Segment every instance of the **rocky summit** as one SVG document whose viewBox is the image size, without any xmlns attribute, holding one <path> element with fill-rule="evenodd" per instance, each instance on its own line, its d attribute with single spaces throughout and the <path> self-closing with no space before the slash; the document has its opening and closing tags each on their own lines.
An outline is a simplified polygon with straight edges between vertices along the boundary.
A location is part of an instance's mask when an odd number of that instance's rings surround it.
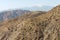
<svg viewBox="0 0 60 40">
<path fill-rule="evenodd" d="M 60 5 L 53 8 L 53 9 L 47 12 L 40 12 L 42 11 L 38 12 L 32 12 L 29 14 L 26 13 L 26 14 L 16 18 L 2 22 L 1 24 L 0 22 L 0 40 L 60 40 Z"/>
</svg>

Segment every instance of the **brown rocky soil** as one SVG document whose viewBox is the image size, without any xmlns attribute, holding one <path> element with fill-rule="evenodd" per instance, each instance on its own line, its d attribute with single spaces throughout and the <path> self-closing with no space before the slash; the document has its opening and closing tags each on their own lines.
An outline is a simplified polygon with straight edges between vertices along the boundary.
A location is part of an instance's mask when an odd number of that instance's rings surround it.
<svg viewBox="0 0 60 40">
<path fill-rule="evenodd" d="M 34 13 L 24 15 L 20 17 L 14 18 L 16 19 L 8 20 L 0 24 L 0 40 L 60 40 L 60 5 L 56 7 L 46 13 L 47 12 L 32 12 Z M 44 14 L 41 14 L 42 13 Z"/>
</svg>

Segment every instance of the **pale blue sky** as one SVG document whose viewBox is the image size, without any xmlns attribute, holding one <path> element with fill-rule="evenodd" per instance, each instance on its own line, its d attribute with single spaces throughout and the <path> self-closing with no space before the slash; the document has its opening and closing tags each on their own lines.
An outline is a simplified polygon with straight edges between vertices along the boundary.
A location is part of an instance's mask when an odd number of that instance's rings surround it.
<svg viewBox="0 0 60 40">
<path fill-rule="evenodd" d="M 11 9 L 20 8 L 26 7 L 37 6 L 41 6 L 45 5 L 50 6 L 55 6 L 60 4 L 60 0 L 0 0 L 0 11 Z"/>
</svg>

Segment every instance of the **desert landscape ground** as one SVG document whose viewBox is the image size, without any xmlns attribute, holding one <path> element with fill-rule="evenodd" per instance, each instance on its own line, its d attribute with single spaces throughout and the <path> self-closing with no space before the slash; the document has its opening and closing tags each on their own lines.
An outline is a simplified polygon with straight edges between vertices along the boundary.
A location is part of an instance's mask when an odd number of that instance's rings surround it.
<svg viewBox="0 0 60 40">
<path fill-rule="evenodd" d="M 18 10 L 13 11 L 3 12 L 2 13 L 0 17 L 0 21 L 2 20 L 4 21 L 0 22 L 0 36 L 0 40 L 60 40 L 60 5 L 59 5 L 55 7 L 49 11 L 16 11 Z M 23 16 L 22 14 L 23 12 Z M 14 14 L 14 12 L 15 12 L 15 13 Z M 5 13 L 5 14 L 4 15 L 4 13 Z M 7 15 L 6 16 L 6 14 L 7 14 Z M 6 19 L 6 20 L 5 21 L 5 19 Z"/>
</svg>

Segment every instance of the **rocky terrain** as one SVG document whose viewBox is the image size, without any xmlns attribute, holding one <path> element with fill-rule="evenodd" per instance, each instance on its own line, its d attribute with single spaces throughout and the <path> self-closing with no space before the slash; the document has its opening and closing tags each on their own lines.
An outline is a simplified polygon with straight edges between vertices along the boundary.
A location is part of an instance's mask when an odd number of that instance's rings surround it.
<svg viewBox="0 0 60 40">
<path fill-rule="evenodd" d="M 0 23 L 0 40 L 60 40 L 60 5 L 53 8 L 53 9 L 47 12 L 40 12 L 42 11 L 37 12 L 33 12 L 29 14 L 26 14 L 22 16 L 9 20 L 5 21 L 2 23 Z"/>
</svg>

